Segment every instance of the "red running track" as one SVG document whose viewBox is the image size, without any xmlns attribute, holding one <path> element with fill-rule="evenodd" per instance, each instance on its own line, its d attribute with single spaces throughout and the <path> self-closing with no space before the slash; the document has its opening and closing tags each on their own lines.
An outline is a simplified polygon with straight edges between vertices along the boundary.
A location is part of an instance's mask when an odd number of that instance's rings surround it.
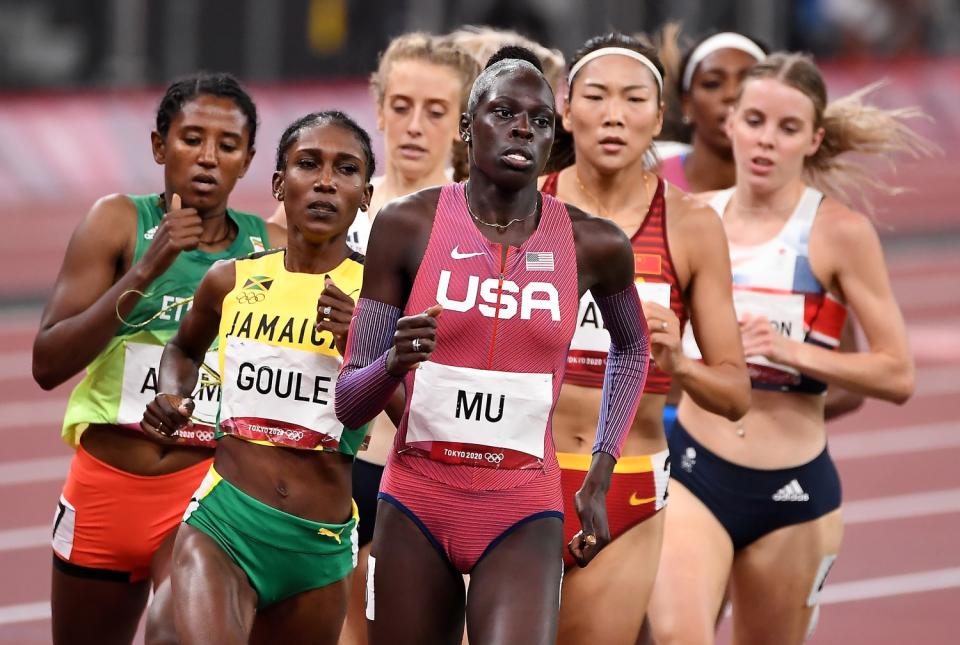
<svg viewBox="0 0 960 645">
<path fill-rule="evenodd" d="M 887 249 L 895 290 L 905 312 L 918 368 L 918 393 L 903 407 L 871 401 L 861 411 L 831 426 L 831 448 L 843 477 L 846 527 L 843 549 L 826 585 L 820 624 L 812 642 L 824 645 L 855 644 L 956 643 L 960 603 L 960 476 L 955 464 L 960 461 L 960 293 L 957 287 L 960 262 L 952 244 Z M 0 436 L 3 446 L 0 467 L 0 643 L 49 643 L 50 523 L 71 452 L 60 442 L 58 429 L 69 386 L 45 394 L 30 378 L 30 348 L 40 311 L 33 309 L 0 312 Z M 729 642 L 729 624 L 721 629 L 720 642 Z"/>
</svg>

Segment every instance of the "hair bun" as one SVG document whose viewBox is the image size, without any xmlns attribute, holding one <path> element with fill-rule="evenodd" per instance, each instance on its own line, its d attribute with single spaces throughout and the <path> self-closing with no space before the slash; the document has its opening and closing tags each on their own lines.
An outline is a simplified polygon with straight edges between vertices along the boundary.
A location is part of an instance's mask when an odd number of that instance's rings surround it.
<svg viewBox="0 0 960 645">
<path fill-rule="evenodd" d="M 543 66 L 542 62 L 534 52 L 527 48 L 515 45 L 507 45 L 496 51 L 488 60 L 485 66 L 485 70 L 495 64 L 505 60 L 522 60 L 527 62 L 534 66 L 539 72 L 543 73 Z"/>
</svg>

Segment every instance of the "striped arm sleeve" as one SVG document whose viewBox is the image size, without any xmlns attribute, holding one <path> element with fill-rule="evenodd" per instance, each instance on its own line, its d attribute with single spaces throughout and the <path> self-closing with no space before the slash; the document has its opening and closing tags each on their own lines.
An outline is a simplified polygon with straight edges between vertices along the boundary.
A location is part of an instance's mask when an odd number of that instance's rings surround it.
<svg viewBox="0 0 960 645">
<path fill-rule="evenodd" d="M 636 288 L 632 284 L 628 289 L 607 297 L 595 299 L 611 338 L 603 384 L 600 414 L 593 452 L 604 451 L 618 459 L 624 442 L 633 422 L 640 400 L 647 374 L 650 351 L 647 325 Z"/>
<path fill-rule="evenodd" d="M 403 379 L 389 374 L 386 369 L 386 359 L 401 312 L 399 308 L 373 300 L 360 298 L 356 305 L 348 336 L 347 349 L 335 389 L 334 405 L 337 418 L 348 428 L 358 428 L 369 422 L 384 409 L 393 393 Z"/>
</svg>

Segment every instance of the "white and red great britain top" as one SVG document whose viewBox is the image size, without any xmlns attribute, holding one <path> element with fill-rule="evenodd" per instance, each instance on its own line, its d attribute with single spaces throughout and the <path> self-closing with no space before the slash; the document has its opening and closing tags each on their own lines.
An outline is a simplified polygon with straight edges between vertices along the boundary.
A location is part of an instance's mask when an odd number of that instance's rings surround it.
<svg viewBox="0 0 960 645">
<path fill-rule="evenodd" d="M 565 204 L 548 195 L 542 195 L 542 213 L 537 229 L 520 247 L 503 247 L 484 238 L 467 209 L 464 184 L 452 184 L 442 187 L 431 234 L 403 315 L 415 315 L 438 303 L 444 307 L 438 322 L 436 349 L 429 360 L 406 376 L 407 406 L 395 443 L 398 459 L 427 477 L 466 489 L 509 489 L 558 468 L 551 433 L 551 415 L 563 381 L 567 350 L 574 332 L 579 302 L 577 260 L 571 221 Z"/>
<path fill-rule="evenodd" d="M 739 320 L 746 313 L 766 316 L 776 331 L 793 340 L 812 343 L 831 349 L 837 348 L 846 317 L 846 307 L 830 294 L 813 273 L 809 260 L 809 235 L 824 194 L 807 186 L 793 212 L 779 233 L 768 241 L 755 245 L 729 244 L 732 271 L 734 303 Z M 773 363 L 760 356 L 748 356 L 747 363 L 753 388 L 817 394 L 826 391 L 826 383 L 801 374 L 789 367 Z M 733 188 L 715 193 L 709 204 L 722 218 L 733 193 Z M 684 337 L 684 349 L 688 354 L 700 357 L 689 328 Z"/>
</svg>

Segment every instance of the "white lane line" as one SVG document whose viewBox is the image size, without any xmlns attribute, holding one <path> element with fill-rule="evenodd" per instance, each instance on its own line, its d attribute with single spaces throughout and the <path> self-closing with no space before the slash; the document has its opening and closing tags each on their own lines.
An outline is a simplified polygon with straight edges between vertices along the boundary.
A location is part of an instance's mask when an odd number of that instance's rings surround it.
<svg viewBox="0 0 960 645">
<path fill-rule="evenodd" d="M 41 316 L 42 313 L 40 309 L 22 309 L 14 313 L 4 314 L 0 315 L 0 335 L 7 334 L 14 334 L 28 332 L 35 332 L 39 329 Z"/>
<path fill-rule="evenodd" d="M 0 430 L 25 427 L 55 425 L 58 429 L 62 421 L 66 403 L 66 399 L 52 399 L 48 400 L 20 401 L 6 402 L 0 404 Z"/>
<path fill-rule="evenodd" d="M 918 369 L 916 375 L 916 389 L 915 396 L 933 396 L 960 393 L 960 366 L 952 365 L 928 367 Z"/>
<path fill-rule="evenodd" d="M 948 275 L 941 278 L 935 279 L 924 277 L 899 278 L 892 281 L 893 291 L 897 302 L 904 311 L 914 308 L 933 306 L 954 306 L 957 299 L 946 294 L 955 293 L 956 275 Z"/>
<path fill-rule="evenodd" d="M 0 486 L 7 485 L 18 485 L 28 483 L 35 483 L 60 480 L 64 479 L 69 467 L 72 456 L 39 458 L 5 462 L 0 462 Z"/>
<path fill-rule="evenodd" d="M 888 520 L 894 520 L 960 512 L 960 488 L 939 490 L 877 498 L 855 500 L 844 503 L 842 508 L 844 524 L 849 525 Z"/>
<path fill-rule="evenodd" d="M 920 452 L 960 446 L 960 422 L 935 423 L 878 430 L 835 433 L 829 439 L 830 453 L 834 459 L 841 460 Z"/>
<path fill-rule="evenodd" d="M 52 529 L 51 525 L 40 525 L 0 531 L 0 552 L 10 551 L 35 548 L 41 546 L 47 546 L 51 545 Z"/>
<path fill-rule="evenodd" d="M 45 620 L 51 618 L 51 611 L 49 601 L 43 601 L 41 602 L 27 603 L 14 605 L 0 606 L 0 625 Z"/>
<path fill-rule="evenodd" d="M 891 282 L 896 300 L 903 311 L 915 308 L 933 306 L 954 306 L 957 302 L 957 298 L 948 294 L 956 294 L 956 275 L 952 273 L 946 275 L 933 277 L 928 275 L 893 278 Z"/>
<path fill-rule="evenodd" d="M 0 352 L 0 380 L 16 380 L 32 378 L 32 353 L 23 351 Z"/>
<path fill-rule="evenodd" d="M 827 584 L 822 591 L 821 604 L 832 604 L 924 592 L 948 589 L 960 587 L 960 567 L 942 569 L 831 584 Z"/>
<path fill-rule="evenodd" d="M 821 604 L 835 604 L 949 589 L 960 587 L 960 567 L 950 568 L 875 578 L 830 584 L 826 585 L 822 592 L 820 600 Z M 0 625 L 50 619 L 50 607 L 47 601 L 0 606 Z"/>
<path fill-rule="evenodd" d="M 960 488 L 850 501 L 843 504 L 843 515 L 845 524 L 850 525 L 863 523 L 960 512 Z M 50 546 L 50 525 L 44 524 L 14 529 L 0 530 L 0 552 Z"/>
</svg>

